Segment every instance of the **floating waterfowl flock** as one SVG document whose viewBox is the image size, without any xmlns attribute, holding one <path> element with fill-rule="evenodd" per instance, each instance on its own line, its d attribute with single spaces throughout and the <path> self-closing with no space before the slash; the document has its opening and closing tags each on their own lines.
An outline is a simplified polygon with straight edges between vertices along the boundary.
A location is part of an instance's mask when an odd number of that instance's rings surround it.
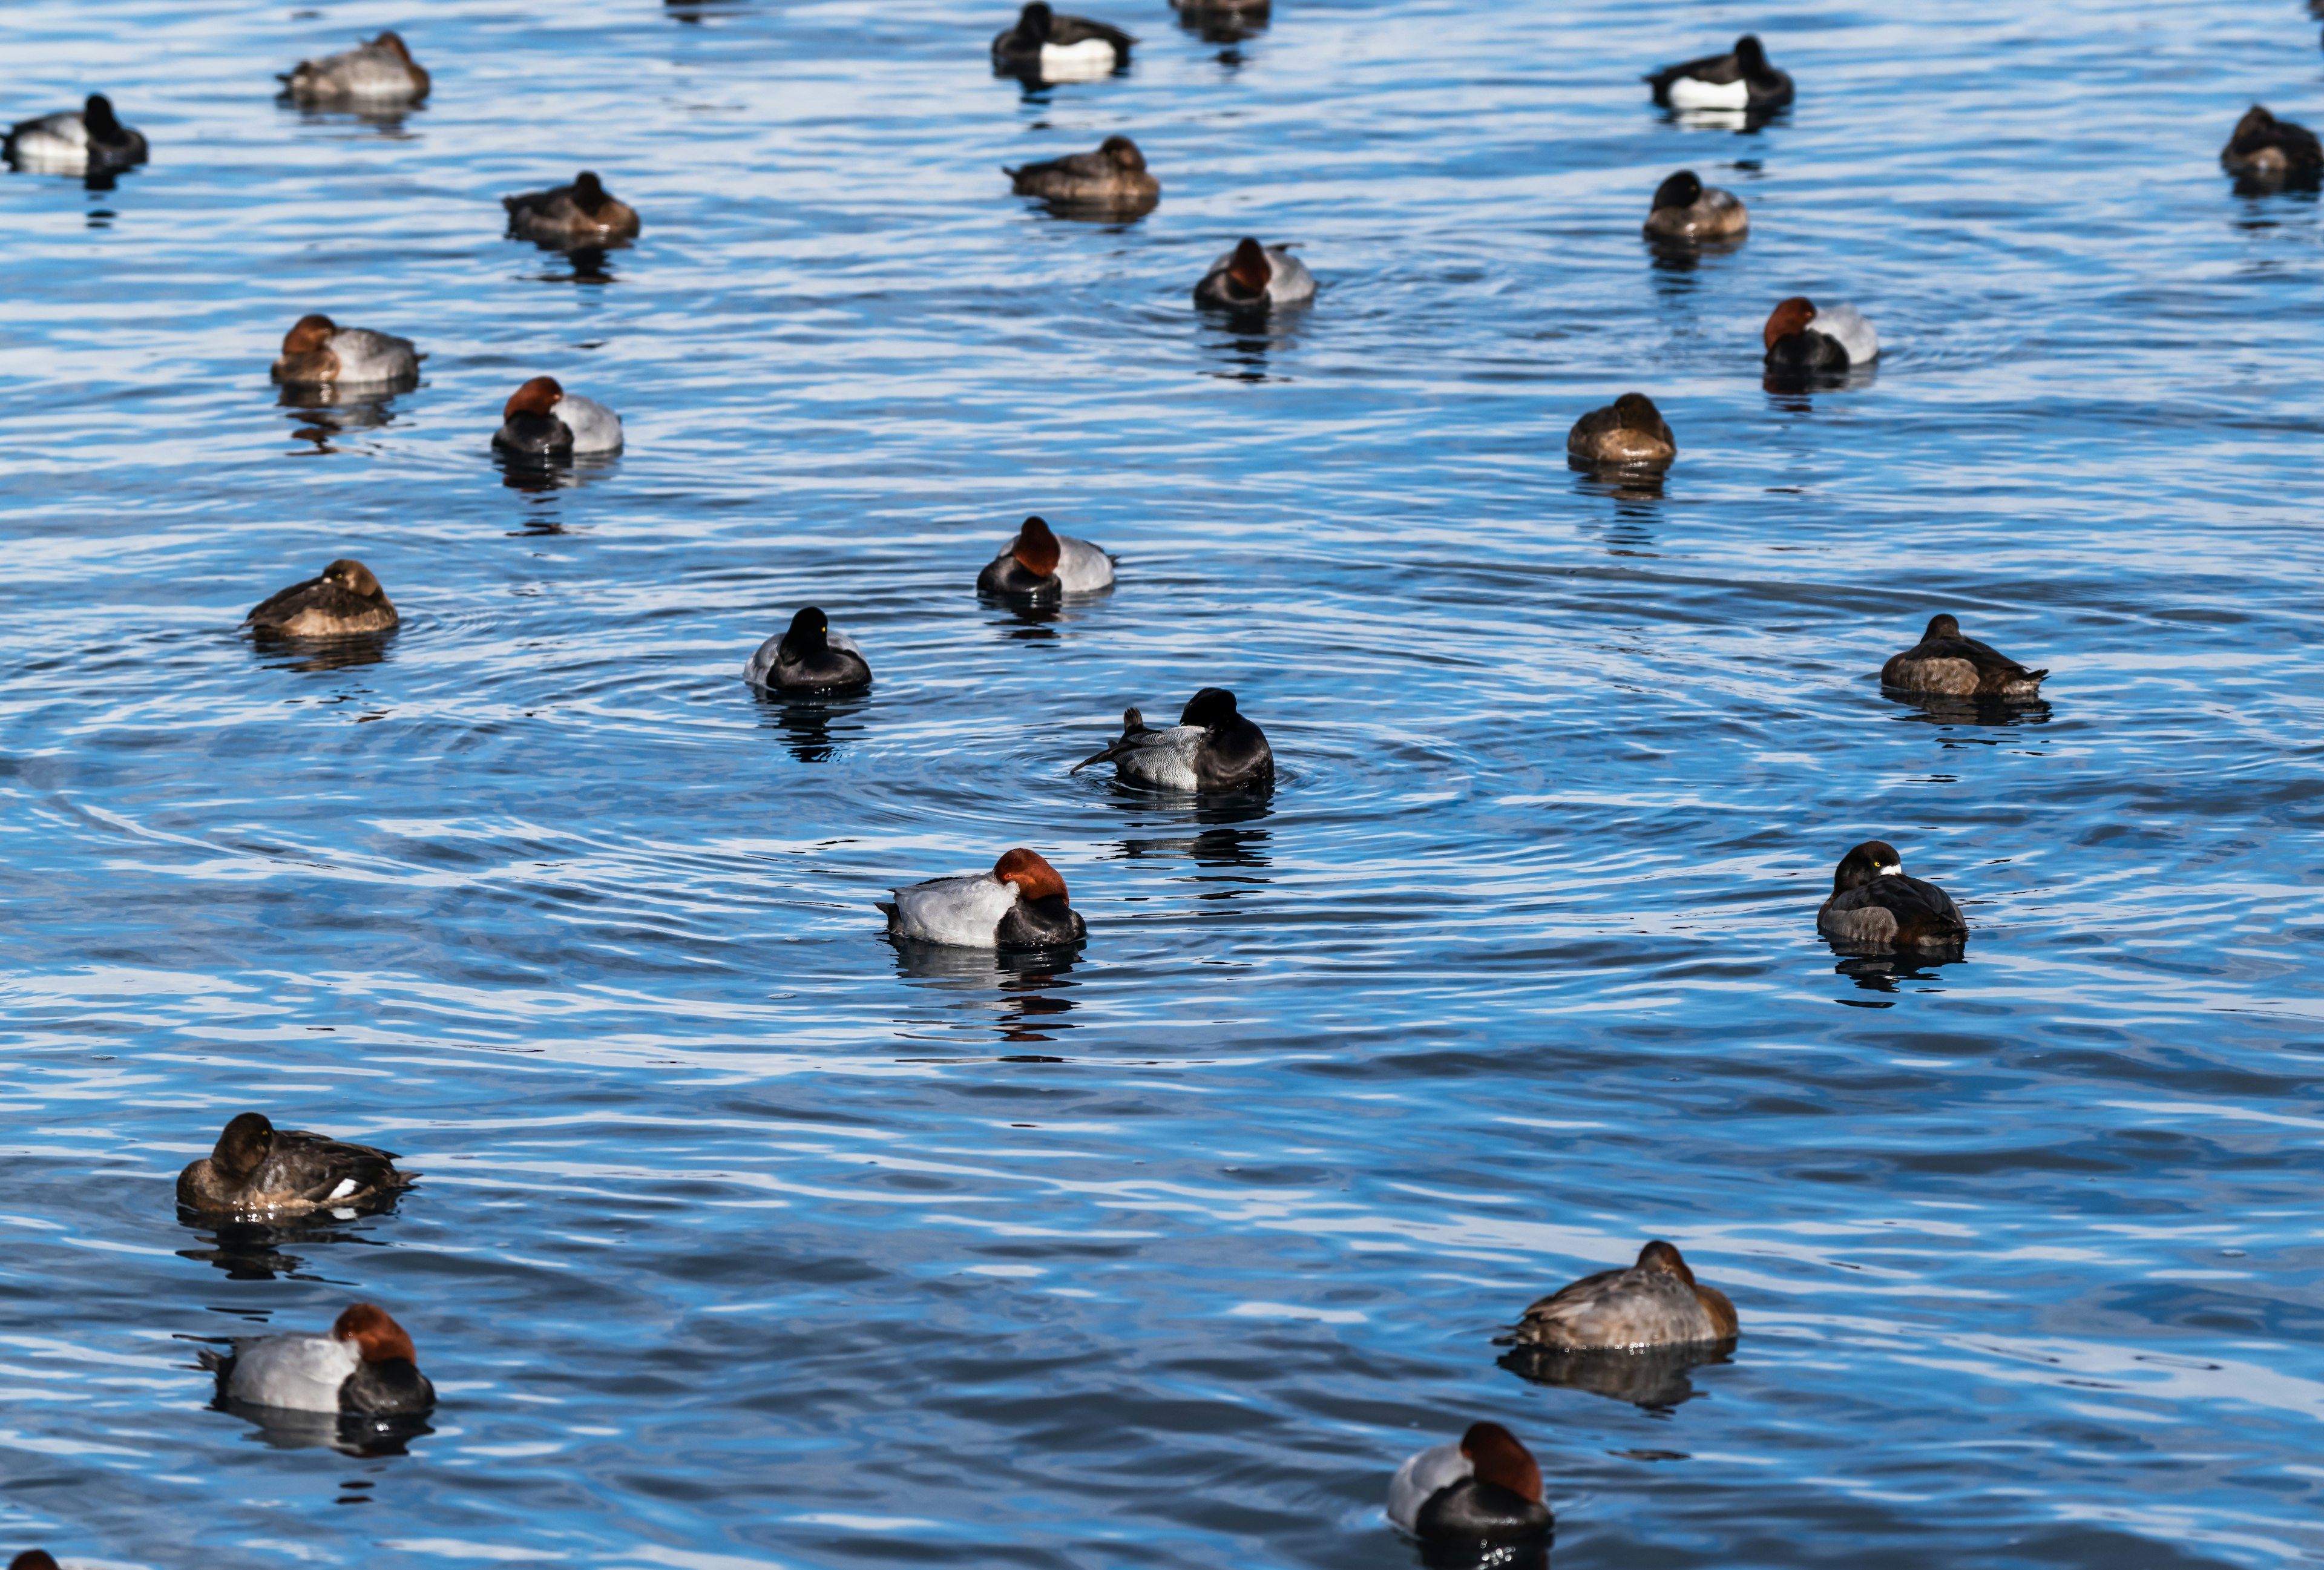
<svg viewBox="0 0 2324 1570">
<path fill-rule="evenodd" d="M 324 1331 L 247 1337 L 202 1357 L 224 1401 L 295 1411 L 383 1417 L 427 1413 L 437 1400 L 409 1334 L 382 1307 L 357 1302 Z M 389 1206 L 415 1182 L 390 1151 L 275 1125 L 254 1111 L 235 1116 L 177 1180 L 177 1203 L 189 1214 L 248 1219 Z M 1734 1302 L 1699 1279 L 1674 1244 L 1647 1242 L 1632 1264 L 1586 1276 L 1527 1307 L 1512 1332 L 1519 1347 L 1618 1357 L 1659 1348 L 1727 1344 L 1740 1334 Z M 1425 1543 L 1480 1548 L 1545 1538 L 1553 1526 L 1537 1461 L 1506 1427 L 1482 1420 L 1404 1462 L 1388 1485 L 1387 1519 Z M 1084 943 L 1089 930 L 1056 867 L 1036 851 L 1018 846 L 982 871 L 902 885 L 878 905 L 895 940 L 973 949 L 1053 948 Z M 1277 770 L 1269 740 L 1223 687 L 1202 686 L 1169 727 L 1151 727 L 1130 707 L 1119 735 L 1065 771 L 1110 763 L 1118 780 L 1156 790 L 1211 797 L 1272 789 Z M 1969 931 L 1957 902 L 1938 885 L 1906 874 L 1895 847 L 1874 838 L 1841 856 L 1814 925 L 1834 947 L 1850 954 L 1960 948 Z M 2047 676 L 1963 633 L 1955 614 L 1936 614 L 1915 645 L 1886 660 L 1879 681 L 1900 693 L 2032 704 Z M 325 640 L 383 635 L 400 626 L 399 611 L 364 563 L 347 557 L 260 602 L 244 623 L 268 638 Z M 288 329 L 270 374 L 278 383 L 315 387 L 410 387 L 423 360 L 412 340 L 308 313 Z M 1106 551 L 1030 515 L 976 577 L 980 596 L 1047 606 L 1113 587 L 1117 564 Z M 1120 29 L 1032 1 L 990 46 L 995 69 L 1048 81 L 1098 79 L 1128 68 L 1135 40 Z M 492 445 L 516 459 L 554 459 L 620 451 L 623 427 L 613 411 L 540 374 L 509 394 Z M 92 175 L 144 163 L 150 148 L 95 92 L 80 107 L 16 123 L 5 137 L 6 161 L 23 171 Z M 742 674 L 751 686 L 791 697 L 862 690 L 874 679 L 863 650 L 808 605 L 749 657 Z M 303 106 L 418 104 L 433 84 L 398 32 L 386 31 L 346 51 L 301 62 L 281 77 L 286 96 Z M 1014 192 L 1075 208 L 1150 209 L 1162 189 L 1135 141 L 1117 133 L 1089 151 L 1009 169 Z M 1677 111 L 1777 112 L 1794 101 L 1794 82 L 1748 33 L 1731 50 L 1649 73 L 1655 102 Z M 1768 372 L 1827 375 L 1869 366 L 1881 352 L 1874 328 L 1854 306 L 1794 296 L 1775 305 L 1762 331 Z M 640 216 L 585 170 L 568 185 L 503 198 L 509 235 L 555 249 L 602 247 L 639 238 Z M 1317 283 L 1289 245 L 1245 236 L 1216 257 L 1192 289 L 1199 307 L 1259 313 L 1312 303 Z M 1583 466 L 1666 469 L 1680 452 L 1670 425 L 1649 395 L 1629 391 L 1571 424 L 1567 455 Z M 2238 180 L 2282 186 L 2324 176 L 2324 148 L 2313 134 L 2255 105 L 2237 124 L 2219 160 Z M 1681 170 L 1657 186 L 1643 229 L 1656 241 L 1693 245 L 1744 239 L 1751 223 L 1742 200 Z M 1268 0 L 1171 0 L 1182 14 L 1218 20 L 1265 15 Z M 54 1570 L 55 1560 L 37 1548 L 16 1556 L 12 1570 Z"/>
</svg>

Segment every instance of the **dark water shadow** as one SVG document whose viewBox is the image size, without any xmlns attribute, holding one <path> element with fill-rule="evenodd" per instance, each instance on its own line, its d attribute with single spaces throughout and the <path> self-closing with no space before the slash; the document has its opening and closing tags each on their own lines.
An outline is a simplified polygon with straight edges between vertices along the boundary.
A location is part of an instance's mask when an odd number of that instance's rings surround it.
<svg viewBox="0 0 2324 1570">
<path fill-rule="evenodd" d="M 545 258 L 563 262 L 571 271 L 560 272 L 550 270 L 519 274 L 524 281 L 556 284 L 604 286 L 621 282 L 609 263 L 612 251 L 628 249 L 633 242 L 625 239 L 610 245 L 567 246 L 511 233 L 503 238 L 531 246 Z"/>
<path fill-rule="evenodd" d="M 276 95 L 277 106 L 295 116 L 300 128 L 365 131 L 381 140 L 418 141 L 417 130 L 406 129 L 406 120 L 427 110 L 427 101 L 372 108 L 301 102 L 286 90 Z"/>
<path fill-rule="evenodd" d="M 940 984 L 964 995 L 964 1005 L 988 1011 L 998 1039 L 1011 1045 L 1053 1041 L 1056 1032 L 1075 1028 L 1069 1016 L 1077 1005 L 1066 993 L 1076 984 L 1069 980 L 1083 946 L 1079 944 L 1017 949 L 988 950 L 931 943 L 889 934 L 899 976 L 908 981 Z"/>
<path fill-rule="evenodd" d="M 378 1247 L 385 1244 L 366 1235 L 359 1223 L 367 1218 L 393 1214 L 396 1195 L 391 1194 L 360 1206 L 313 1213 L 292 1221 L 265 1222 L 223 1219 L 180 1208 L 179 1224 L 195 1232 L 200 1247 L 177 1250 L 180 1258 L 210 1264 L 235 1280 L 268 1280 L 279 1278 L 309 1280 L 329 1279 L 307 1271 L 302 1257 L 287 1251 L 290 1248 L 344 1245 Z"/>
<path fill-rule="evenodd" d="M 2052 705 L 2046 698 L 2010 699 L 1995 697 L 1966 697 L 1906 690 L 1882 684 L 1881 696 L 1904 710 L 1891 716 L 1903 723 L 1932 725 L 1941 727 L 1961 725 L 1997 728 L 2045 725 L 2052 716 Z"/>
<path fill-rule="evenodd" d="M 392 642 L 400 629 L 335 638 L 289 638 L 272 631 L 249 630 L 254 652 L 273 669 L 309 672 L 331 671 L 380 663 L 388 660 Z"/>
<path fill-rule="evenodd" d="M 1514 1344 L 1498 1361 L 1499 1366 L 1534 1384 L 1574 1389 L 1654 1411 L 1667 1411 L 1699 1395 L 1690 1376 L 1696 1368 L 1731 1363 L 1738 1340 L 1731 1337 L 1720 1342 L 1625 1350 L 1569 1351 L 1532 1344 Z"/>
<path fill-rule="evenodd" d="M 1222 363 L 1221 368 L 1204 371 L 1208 377 L 1254 383 L 1288 382 L 1290 378 L 1269 372 L 1269 357 L 1289 352 L 1297 346 L 1298 328 L 1305 322 L 1306 308 L 1303 305 L 1274 309 L 1209 306 L 1198 308 L 1203 321 L 1216 331 L 1201 345 L 1206 356 Z"/>
<path fill-rule="evenodd" d="M 293 424 L 295 439 L 311 443 L 318 454 L 342 451 L 332 443 L 350 432 L 379 429 L 394 423 L 396 396 L 417 390 L 420 379 L 416 375 L 342 389 L 334 384 L 283 383 L 278 387 L 277 402 Z"/>
<path fill-rule="evenodd" d="M 1102 226 L 1106 233 L 1124 236 L 1159 205 L 1159 195 L 1131 201 L 1077 201 L 1051 198 L 1026 198 L 1035 208 L 1051 219 L 1073 223 Z"/>
<path fill-rule="evenodd" d="M 1702 282 L 1697 275 L 1707 263 L 1715 263 L 1742 250 L 1748 237 L 1711 241 L 1685 241 L 1642 233 L 1641 238 L 1647 250 L 1651 278 L 1658 294 L 1674 299 L 1692 295 L 1700 289 Z"/>
<path fill-rule="evenodd" d="M 1428 1570 L 1547 1570 L 1554 1535 L 1549 1535 L 1530 1543 L 1493 1547 L 1437 1543 L 1416 1543 L 1416 1562 Z"/>
<path fill-rule="evenodd" d="M 1865 390 L 1876 383 L 1882 361 L 1877 358 L 1869 364 L 1838 372 L 1824 373 L 1763 368 L 1762 385 L 1774 408 L 1788 412 L 1812 413 L 1814 394 Z"/>
<path fill-rule="evenodd" d="M 339 1414 L 302 1412 L 234 1400 L 220 1395 L 210 1403 L 210 1408 L 249 1422 L 256 1432 L 251 1436 L 270 1448 L 287 1450 L 322 1448 L 362 1458 L 405 1455 L 414 1441 L 436 1431 L 425 1416 L 382 1417 L 347 1413 Z"/>
<path fill-rule="evenodd" d="M 707 18 L 744 15 L 751 8 L 738 0 L 664 0 L 664 14 L 673 21 L 687 25 L 701 26 Z"/>
<path fill-rule="evenodd" d="M 1939 981 L 1942 967 L 1967 963 L 1966 944 L 1882 952 L 1826 938 L 1827 946 L 1839 961 L 1832 969 L 1835 974 L 1849 978 L 1858 992 L 1875 995 L 1868 998 L 1840 997 L 1834 1000 L 1851 1006 L 1882 1008 L 1894 1006 L 1890 999 L 1906 984 Z"/>
<path fill-rule="evenodd" d="M 1620 557 L 1657 557 L 1655 531 L 1664 522 L 1664 501 L 1666 478 L 1665 473 L 1585 465 L 1568 458 L 1576 494 L 1604 498 L 1611 503 L 1611 515 L 1598 531 L 1607 554 Z"/>
<path fill-rule="evenodd" d="M 870 709 L 871 697 L 861 693 L 821 697 L 778 693 L 754 685 L 750 688 L 761 716 L 762 727 L 781 731 L 791 754 L 801 762 L 827 762 L 851 740 L 859 740 L 869 729 L 857 719 Z"/>
<path fill-rule="evenodd" d="M 496 447 L 491 451 L 504 486 L 530 495 L 543 495 L 561 491 L 579 489 L 607 478 L 619 470 L 620 454 L 565 457 L 512 453 Z M 528 531 L 563 532 L 561 526 Z"/>
</svg>

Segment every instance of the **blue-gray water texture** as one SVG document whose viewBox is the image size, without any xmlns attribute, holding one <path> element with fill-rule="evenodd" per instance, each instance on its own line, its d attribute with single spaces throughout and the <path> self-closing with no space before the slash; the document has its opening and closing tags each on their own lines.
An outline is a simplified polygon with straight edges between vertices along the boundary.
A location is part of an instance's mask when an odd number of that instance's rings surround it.
<svg viewBox="0 0 2324 1570">
<path fill-rule="evenodd" d="M 1624 1566 L 2240 1566 L 2324 1561 L 2324 1075 L 2319 211 L 2313 197 L 2237 195 L 2217 153 L 2248 104 L 2324 123 L 2318 23 L 2297 3 L 1689 6 L 1284 0 L 1239 39 L 1144 0 L 1075 0 L 1141 40 L 1125 75 L 1028 94 L 985 60 L 1005 3 L 27 0 L 0 15 L 7 121 L 110 95 L 154 153 L 115 185 L 0 175 L 0 1546 L 150 1568 L 1411 1566 L 1380 1507 L 1399 1458 L 1495 1418 L 1541 1458 L 1563 1570 Z M 358 1298 L 397 1315 L 443 1398 L 429 1432 L 360 1455 L 216 1410 L 197 1348 L 267 1328 L 317 1330 Z M 1496 1344 L 1525 1304 L 1665 1236 L 1739 1307 L 1740 1344 L 1646 1392 L 1526 1380 Z M 426 1177 L 396 1212 L 248 1238 L 180 1224 L 171 1180 L 239 1110 L 394 1149 Z M 899 953 L 872 901 L 1023 843 L 1060 867 L 1091 937 L 1070 964 Z M 1209 683 L 1233 688 L 1282 761 L 1273 799 L 1235 807 L 1142 797 L 1070 763 Z M 1812 926 L 1835 860 L 1875 835 L 1961 900 L 1974 933 L 1959 964 L 1836 956 Z M 419 341 L 424 383 L 380 405 L 303 409 L 267 380 L 283 330 L 309 309 Z M 255 645 L 236 623 L 265 595 L 351 554 L 379 572 L 405 621 L 367 660 Z M 2043 706 L 1996 715 L 1884 697 L 1875 673 L 1938 610 L 2051 676 Z M 506 393 L 539 373 L 624 415 L 625 453 L 530 489 L 488 450 Z M 975 573 L 1030 512 L 1120 556 L 1118 589 L 1047 621 L 976 602 Z M 424 108 L 381 122 L 278 105 L 272 74 L 388 24 L 436 74 Z M 1801 83 L 1795 108 L 1755 130 L 1671 119 L 1637 78 L 1750 31 Z M 1762 385 L 1759 324 L 1787 294 L 1856 302 L 1887 347 L 1862 384 L 1794 396 Z M 1123 133 L 1141 143 L 1164 195 L 1135 223 L 1060 218 L 1011 196 L 1001 169 Z M 586 167 L 642 213 L 643 240 L 593 269 L 503 238 L 498 199 Z M 1321 288 L 1311 311 L 1260 331 L 1198 314 L 1190 285 L 1240 235 L 1300 242 Z M 820 706 L 755 698 L 740 668 L 807 602 L 868 651 L 870 694 Z M 1569 471 L 1569 422 L 1633 387 L 1661 402 L 1683 450 L 1659 489 Z M 1692 263 L 1641 244 L 1649 194 L 1681 166 L 1749 201 L 1748 244 Z"/>
</svg>

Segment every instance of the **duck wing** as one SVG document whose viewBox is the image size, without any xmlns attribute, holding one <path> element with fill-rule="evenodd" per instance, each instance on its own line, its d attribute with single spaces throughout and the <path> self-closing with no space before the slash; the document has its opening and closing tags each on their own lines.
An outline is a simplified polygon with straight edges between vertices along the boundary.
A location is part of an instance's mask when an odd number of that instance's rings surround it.
<svg viewBox="0 0 2324 1570">
<path fill-rule="evenodd" d="M 1053 18 L 1048 42 L 1062 46 L 1069 46 L 1099 39 L 1111 45 L 1119 51 L 1127 52 L 1136 41 L 1133 37 L 1117 27 L 1081 17 L 1059 15 Z"/>
<path fill-rule="evenodd" d="M 283 621 L 309 603 L 308 596 L 318 590 L 337 587 L 327 584 L 319 576 L 287 587 L 268 597 L 247 614 L 244 625 L 264 622 L 274 623 Z"/>
<path fill-rule="evenodd" d="M 1155 743 L 1156 738 L 1166 736 L 1168 733 L 1151 729 L 1144 724 L 1140 711 L 1132 706 L 1125 711 L 1123 733 L 1104 748 L 1086 758 L 1068 771 L 1069 776 L 1094 763 L 1116 760 Z"/>
<path fill-rule="evenodd" d="M 318 1203 L 407 1186 L 410 1178 L 393 1168 L 394 1154 L 376 1148 L 337 1141 L 310 1131 L 276 1131 L 263 1186 L 271 1192 L 290 1192 L 309 1202 Z"/>
<path fill-rule="evenodd" d="M 1657 99 L 1666 95 L 1671 84 L 1683 78 L 1714 85 L 1729 85 L 1743 80 L 1742 68 L 1732 51 L 1725 54 L 1702 58 L 1664 68 L 1641 78 L 1653 85 Z"/>
</svg>

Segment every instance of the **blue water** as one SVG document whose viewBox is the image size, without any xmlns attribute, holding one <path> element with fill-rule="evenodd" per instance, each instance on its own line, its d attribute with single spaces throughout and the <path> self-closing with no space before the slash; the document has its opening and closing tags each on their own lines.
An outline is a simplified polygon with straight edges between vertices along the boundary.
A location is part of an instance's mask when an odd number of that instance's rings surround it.
<svg viewBox="0 0 2324 1570">
<path fill-rule="evenodd" d="M 111 189 L 8 174 L 0 263 L 0 1541 L 115 1566 L 1408 1565 L 1379 1509 L 1396 1462 L 1487 1417 L 1524 1436 L 1547 1476 L 1558 1566 L 2248 1566 L 2324 1561 L 2324 1269 L 2317 1133 L 2324 1128 L 2324 746 L 2316 200 L 2236 196 L 2216 153 L 2247 104 L 2324 123 L 2324 51 L 2300 6 L 1965 3 L 1908 17 L 1814 0 L 1774 10 L 1283 1 L 1250 37 L 1206 41 L 1152 0 L 1079 3 L 1142 39 L 1127 76 L 1028 97 L 983 61 L 1007 5 L 415 0 L 402 5 L 40 1 L 0 14 L 11 121 L 106 90 L 155 154 Z M 1742 1341 L 1651 1408 L 1506 1371 L 1494 1341 L 1533 1298 L 1662 1235 L 1737 1301 Z M 320 1326 L 359 1298 L 406 1324 L 443 1404 L 401 1455 L 300 1445 L 212 1406 L 205 1338 Z M 396 1213 L 238 1242 L 178 1223 L 169 1183 L 235 1112 L 394 1148 L 427 1177 Z M 1058 864 L 1092 932 L 1080 957 L 1047 970 L 898 955 L 871 902 L 1028 843 Z M 1203 684 L 1231 686 L 1274 741 L 1284 779 L 1263 807 L 1187 808 L 1067 772 L 1135 704 L 1161 716 Z M 1833 862 L 1876 834 L 1964 903 L 1967 959 L 1917 967 L 1836 957 L 1812 930 Z M 2015 724 L 1884 699 L 1874 673 L 1938 609 L 2053 677 Z M 285 407 L 265 367 L 307 309 L 418 339 L 424 385 L 367 411 Z M 254 647 L 241 614 L 341 554 L 376 569 L 405 623 L 370 663 Z M 508 391 L 543 372 L 622 412 L 627 451 L 546 490 L 513 485 L 486 448 Z M 1802 84 L 1796 108 L 1753 134 L 1670 122 L 1635 78 L 1750 28 Z M 437 76 L 426 107 L 384 125 L 278 106 L 271 74 L 390 23 Z M 1120 555 L 1119 589 L 1047 622 L 975 602 L 973 576 L 1028 511 Z M 1758 323 L 1788 293 L 1854 300 L 1888 346 L 1868 384 L 1795 397 L 1761 387 Z M 644 238 L 595 277 L 501 236 L 498 198 L 587 166 L 643 214 Z M 1000 168 L 1119 132 L 1139 139 L 1165 195 L 1133 225 L 1063 221 L 1010 198 Z M 1322 293 L 1296 324 L 1239 334 L 1187 299 L 1207 261 L 1243 232 L 1302 242 Z M 754 699 L 741 664 L 809 601 L 869 651 L 872 693 L 818 710 Z M 1659 400 L 1683 449 L 1660 494 L 1569 472 L 1566 425 L 1629 387 Z M 1749 243 L 1691 268 L 1658 263 L 1637 236 L 1655 184 L 1686 165 L 1753 204 Z"/>
</svg>

